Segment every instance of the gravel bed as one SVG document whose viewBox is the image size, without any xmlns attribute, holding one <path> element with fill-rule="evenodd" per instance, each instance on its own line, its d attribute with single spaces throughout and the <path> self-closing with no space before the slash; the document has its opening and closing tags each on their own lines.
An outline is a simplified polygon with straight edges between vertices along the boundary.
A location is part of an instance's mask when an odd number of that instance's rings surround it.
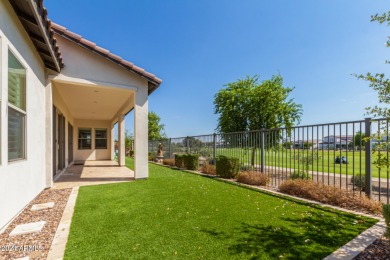
<svg viewBox="0 0 390 260">
<path fill-rule="evenodd" d="M 354 258 L 355 260 L 372 259 L 390 259 L 390 242 L 388 238 L 383 237 L 379 239 L 378 239 L 372 244 L 359 254 L 358 256 Z"/>
<path fill-rule="evenodd" d="M 0 234 L 0 259 L 13 259 L 28 256 L 32 259 L 46 259 L 50 247 L 67 202 L 71 192 L 71 189 L 54 190 L 48 189 L 43 191 L 32 201 L 28 205 L 7 228 L 4 233 Z M 13 236 L 9 236 L 10 232 L 18 225 L 38 221 L 46 221 L 46 222 L 41 232 Z M 31 206 L 35 204 L 45 203 L 48 202 L 55 202 L 54 208 L 36 211 L 31 211 Z"/>
</svg>

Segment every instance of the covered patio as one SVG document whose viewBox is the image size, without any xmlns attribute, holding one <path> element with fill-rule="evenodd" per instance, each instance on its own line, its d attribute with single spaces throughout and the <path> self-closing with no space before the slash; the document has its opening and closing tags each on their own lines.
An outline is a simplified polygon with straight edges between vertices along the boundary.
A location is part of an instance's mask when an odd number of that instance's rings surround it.
<svg viewBox="0 0 390 260">
<path fill-rule="evenodd" d="M 56 36 L 56 40 L 61 49 L 62 58 L 65 64 L 60 73 L 49 75 L 46 87 L 46 96 L 52 99 L 46 99 L 46 129 L 53 129 L 46 136 L 46 186 L 50 188 L 55 180 L 55 187 L 65 187 L 74 183 L 84 184 L 109 182 L 121 180 L 143 179 L 148 177 L 148 97 L 162 82 L 152 74 L 117 56 L 61 26 L 52 23 L 52 28 Z M 124 167 L 125 163 L 125 117 L 131 110 L 134 115 L 134 172 Z M 115 140 L 119 144 L 115 150 Z"/>
<path fill-rule="evenodd" d="M 85 186 L 112 183 L 134 181 L 134 172 L 127 167 L 119 166 L 116 161 L 106 160 L 99 160 L 97 161 L 87 161 L 82 164 L 74 164 L 66 169 L 64 173 L 55 180 L 52 189 L 60 189 L 71 188 L 79 186 Z"/>
</svg>

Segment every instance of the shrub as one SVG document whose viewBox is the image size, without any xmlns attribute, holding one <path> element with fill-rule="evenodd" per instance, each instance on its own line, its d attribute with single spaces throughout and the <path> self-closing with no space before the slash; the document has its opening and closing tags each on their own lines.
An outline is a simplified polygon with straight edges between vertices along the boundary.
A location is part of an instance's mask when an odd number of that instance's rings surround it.
<svg viewBox="0 0 390 260">
<path fill-rule="evenodd" d="M 385 221 L 387 228 L 385 235 L 388 238 L 390 238 L 390 204 L 383 204 L 382 208 L 382 212 L 383 216 L 385 219 Z"/>
<path fill-rule="evenodd" d="M 214 159 L 210 159 L 208 162 L 209 165 L 215 165 L 215 160 Z"/>
<path fill-rule="evenodd" d="M 365 174 L 360 174 L 362 175 L 356 175 L 351 178 L 351 183 L 356 187 L 362 190 L 363 192 L 365 189 L 365 178 L 366 178 Z"/>
<path fill-rule="evenodd" d="M 364 196 L 354 195 L 353 192 L 335 187 L 329 186 L 325 186 L 322 184 L 314 182 L 310 180 L 294 179 L 296 180 L 288 180 L 283 183 L 279 186 L 279 191 L 287 194 L 312 200 L 318 201 L 324 203 L 349 209 L 361 211 L 366 212 L 372 214 L 380 214 L 382 209 L 381 202 L 370 199 Z"/>
<path fill-rule="evenodd" d="M 179 168 L 184 168 L 183 159 L 184 159 L 182 154 L 175 154 L 175 166 Z"/>
<path fill-rule="evenodd" d="M 175 166 L 175 160 L 173 159 L 168 159 L 170 158 L 166 159 L 163 159 L 163 163 L 164 165 Z"/>
<path fill-rule="evenodd" d="M 198 154 L 185 154 L 184 156 L 183 154 L 183 159 L 184 167 L 189 170 L 197 170 L 198 166 L 198 162 L 199 156 Z"/>
<path fill-rule="evenodd" d="M 205 163 L 201 168 L 201 172 L 206 174 L 215 175 L 216 175 L 216 169 L 215 165 L 210 165 L 212 164 Z"/>
<path fill-rule="evenodd" d="M 218 155 L 216 161 L 216 169 L 217 175 L 221 176 L 223 178 L 235 178 L 237 175 L 239 171 L 239 159 L 234 157 L 229 157 L 221 155 Z"/>
<path fill-rule="evenodd" d="M 300 170 L 302 171 L 295 171 L 290 174 L 290 179 L 306 179 L 310 180 L 312 179 L 312 175 L 311 177 L 307 172 Z"/>
<path fill-rule="evenodd" d="M 148 156 L 148 160 L 150 161 L 154 161 L 154 157 L 152 156 Z"/>
<path fill-rule="evenodd" d="M 132 157 L 134 156 L 134 150 L 130 150 L 129 152 L 129 156 Z"/>
<path fill-rule="evenodd" d="M 206 158 L 211 156 L 210 154 L 210 150 L 206 148 L 202 149 L 200 149 L 199 154 L 204 157 Z"/>
<path fill-rule="evenodd" d="M 238 182 L 248 184 L 250 185 L 265 186 L 268 184 L 269 180 L 268 175 L 262 173 L 258 173 L 253 171 L 246 171 L 242 172 L 238 175 L 237 180 Z"/>
<path fill-rule="evenodd" d="M 245 164 L 240 167 L 240 171 L 244 171 L 242 172 L 249 171 L 253 171 L 254 169 L 254 167 L 253 166 L 248 164 Z"/>
</svg>

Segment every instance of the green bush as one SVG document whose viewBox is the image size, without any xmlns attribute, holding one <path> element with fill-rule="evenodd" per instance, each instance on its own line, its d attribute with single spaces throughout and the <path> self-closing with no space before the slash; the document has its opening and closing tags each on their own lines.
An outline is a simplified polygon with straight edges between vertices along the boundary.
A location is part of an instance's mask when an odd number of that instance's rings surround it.
<svg viewBox="0 0 390 260">
<path fill-rule="evenodd" d="M 184 155 L 183 156 L 183 160 L 184 168 L 185 168 L 189 170 L 197 170 L 198 166 L 198 162 L 199 156 L 198 154 L 186 154 Z"/>
<path fill-rule="evenodd" d="M 312 177 L 306 172 L 302 170 L 298 171 L 294 171 L 290 176 L 290 179 L 312 179 Z"/>
<path fill-rule="evenodd" d="M 351 183 L 356 187 L 362 190 L 363 192 L 365 189 L 365 184 L 366 178 L 365 174 L 360 174 L 362 175 L 356 175 L 351 178 Z"/>
<path fill-rule="evenodd" d="M 382 207 L 382 213 L 385 219 L 385 221 L 387 228 L 385 235 L 388 238 L 390 238 L 390 204 L 383 204 Z"/>
<path fill-rule="evenodd" d="M 134 150 L 130 150 L 129 152 L 129 156 L 132 157 L 134 156 Z"/>
<path fill-rule="evenodd" d="M 150 161 L 154 161 L 154 157 L 152 156 L 148 156 L 148 160 Z"/>
<path fill-rule="evenodd" d="M 179 168 L 184 168 L 184 159 L 182 154 L 175 154 L 175 166 Z"/>
<path fill-rule="evenodd" d="M 229 157 L 221 155 L 218 155 L 216 159 L 216 169 L 217 175 L 218 175 L 223 178 L 235 178 L 237 175 L 239 171 L 240 166 L 239 163 L 239 159 L 234 157 Z"/>
</svg>

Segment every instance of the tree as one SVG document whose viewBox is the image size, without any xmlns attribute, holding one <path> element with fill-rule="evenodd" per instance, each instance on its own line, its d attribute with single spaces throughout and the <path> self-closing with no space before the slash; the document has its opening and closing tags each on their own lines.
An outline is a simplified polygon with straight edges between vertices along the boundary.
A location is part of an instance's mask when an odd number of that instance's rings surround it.
<svg viewBox="0 0 390 260">
<path fill-rule="evenodd" d="M 305 141 L 303 144 L 303 149 L 311 149 L 313 145 L 313 143 L 311 142 Z"/>
<path fill-rule="evenodd" d="M 126 150 L 131 150 L 134 139 L 134 137 L 132 133 L 131 133 L 127 130 L 125 130 L 125 146 Z"/>
<path fill-rule="evenodd" d="M 371 88 L 375 90 L 378 94 L 379 104 L 372 107 L 368 107 L 366 110 L 368 115 L 376 117 L 390 118 L 390 110 L 388 106 L 390 103 L 390 80 L 386 78 L 385 73 L 378 73 L 374 74 L 370 73 L 366 73 L 366 75 L 358 75 L 357 78 L 365 80 L 369 82 Z M 379 169 L 383 168 L 387 168 L 388 173 L 390 170 L 390 160 L 385 154 L 380 151 L 388 149 L 390 142 L 387 137 L 385 141 L 380 143 L 373 148 L 373 153 L 377 154 L 376 158 L 373 162 Z M 369 137 L 366 137 L 365 140 L 371 139 L 374 140 L 382 140 L 383 136 L 385 136 L 389 134 L 386 127 L 386 122 L 381 123 L 379 122 L 380 129 L 377 133 L 373 134 Z M 381 24 L 385 23 L 388 26 L 390 26 L 390 11 L 387 12 L 380 15 L 378 14 L 371 16 L 371 21 Z M 390 38 L 389 36 L 385 47 L 390 47 Z M 387 60 L 386 63 L 390 63 Z"/>
<path fill-rule="evenodd" d="M 161 140 L 166 138 L 165 132 L 164 131 L 165 125 L 160 123 L 161 119 L 156 113 L 151 111 L 151 112 L 148 113 L 148 136 L 149 140 Z"/>
<path fill-rule="evenodd" d="M 270 79 L 259 82 L 259 76 L 256 75 L 252 77 L 247 77 L 228 84 L 215 95 L 214 99 L 215 113 L 219 114 L 217 132 L 223 133 L 256 130 L 266 128 L 266 129 L 284 127 L 289 128 L 293 126 L 295 122 L 299 122 L 302 114 L 302 106 L 295 103 L 293 99 L 288 99 L 289 95 L 295 88 L 283 87 L 283 79 L 281 75 L 274 76 Z M 272 137 L 268 135 L 265 136 L 265 145 L 266 149 L 275 148 L 279 148 L 279 142 L 282 140 L 281 131 L 274 131 Z M 235 138 L 235 143 L 246 143 L 248 135 L 233 136 L 227 135 L 227 138 Z M 253 166 L 255 155 L 256 147 L 253 147 L 251 163 Z"/>
<path fill-rule="evenodd" d="M 288 128 L 293 126 L 295 122 L 299 122 L 302 114 L 302 106 L 295 103 L 293 99 L 287 99 L 294 88 L 283 87 L 283 79 L 281 75 L 274 76 L 270 79 L 259 82 L 259 77 L 256 75 L 252 77 L 247 77 L 228 84 L 214 96 L 215 113 L 219 114 L 217 130 L 221 133 L 255 130 L 263 128 L 276 128 L 284 126 Z"/>
<path fill-rule="evenodd" d="M 363 148 L 366 142 L 366 138 L 365 134 L 360 131 L 357 131 L 355 135 L 353 140 L 352 140 L 350 144 L 351 148 L 356 147 L 358 147 L 359 150 L 361 150 L 362 146 Z"/>
</svg>

